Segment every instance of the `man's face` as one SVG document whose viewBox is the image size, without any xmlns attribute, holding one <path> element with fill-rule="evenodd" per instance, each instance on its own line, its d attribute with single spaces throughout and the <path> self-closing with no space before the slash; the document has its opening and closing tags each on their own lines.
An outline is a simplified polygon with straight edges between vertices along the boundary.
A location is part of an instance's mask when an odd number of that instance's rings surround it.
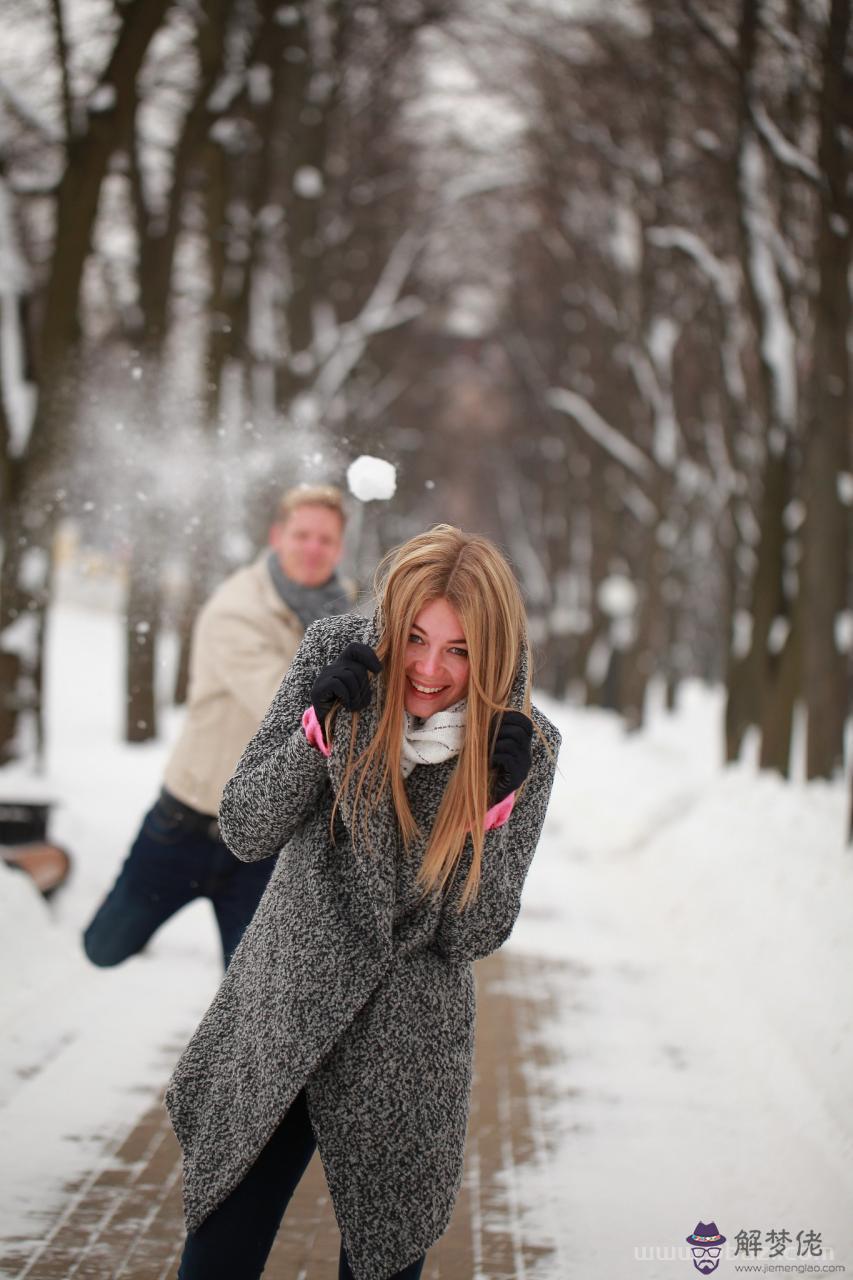
<svg viewBox="0 0 853 1280">
<path fill-rule="evenodd" d="M 271 541 L 285 575 L 302 586 L 313 587 L 322 585 L 330 578 L 343 553 L 343 523 L 338 512 L 324 506 L 307 504 L 296 507 L 284 522 L 278 522 L 272 526 Z"/>
</svg>

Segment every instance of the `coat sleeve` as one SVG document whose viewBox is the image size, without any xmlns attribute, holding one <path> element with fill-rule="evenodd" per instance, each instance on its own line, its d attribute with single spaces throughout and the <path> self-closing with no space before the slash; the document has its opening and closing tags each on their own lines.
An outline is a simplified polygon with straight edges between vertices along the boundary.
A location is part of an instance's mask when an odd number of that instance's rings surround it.
<svg viewBox="0 0 853 1280">
<path fill-rule="evenodd" d="M 225 785 L 219 813 L 220 830 L 228 847 L 241 860 L 254 861 L 276 854 L 313 810 L 328 780 L 327 761 L 308 741 L 300 724 L 316 674 L 328 661 L 320 622 L 310 626 L 257 732 L 246 747 L 229 782 Z"/>
<path fill-rule="evenodd" d="M 538 737 L 534 737 L 534 752 L 530 774 L 508 820 L 501 826 L 485 833 L 480 885 L 474 902 L 460 912 L 458 904 L 474 851 L 468 841 L 452 888 L 445 898 L 432 946 L 451 962 L 474 961 L 498 949 L 509 937 L 520 909 L 522 888 L 541 834 L 556 769 L 556 759 L 561 739 L 559 732 L 539 713 L 535 715 L 553 754 L 553 760 Z"/>
<path fill-rule="evenodd" d="M 254 617 L 215 601 L 199 615 L 197 643 L 206 665 L 216 673 L 216 677 L 238 704 L 259 724 L 280 685 L 288 664 L 280 643 L 274 644 Z M 294 635 L 294 653 L 298 641 Z"/>
</svg>

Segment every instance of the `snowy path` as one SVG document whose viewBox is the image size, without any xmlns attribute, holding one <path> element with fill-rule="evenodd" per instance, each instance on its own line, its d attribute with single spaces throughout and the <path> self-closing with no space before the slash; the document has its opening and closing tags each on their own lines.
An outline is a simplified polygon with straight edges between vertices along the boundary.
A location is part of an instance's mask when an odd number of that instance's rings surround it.
<svg viewBox="0 0 853 1280">
<path fill-rule="evenodd" d="M 592 1275 L 660 1277 L 693 1271 L 685 1239 L 699 1221 L 715 1221 L 733 1249 L 738 1231 L 760 1230 L 763 1249 L 756 1260 L 770 1262 L 766 1232 L 786 1229 L 794 1239 L 800 1230 L 821 1232 L 825 1258 L 780 1258 L 789 1264 L 833 1260 L 853 1269 L 853 1020 L 850 997 L 853 945 L 853 853 L 842 849 L 845 799 L 842 788 L 798 787 L 755 776 L 746 766 L 720 772 L 706 749 L 716 738 L 701 725 L 713 704 L 700 701 L 677 722 L 660 721 L 640 741 L 624 741 L 604 717 L 558 711 L 566 738 L 560 766 L 567 786 L 552 808 L 547 842 L 532 870 L 524 915 L 510 945 L 563 957 L 567 965 L 549 1028 L 555 1059 L 550 1070 L 548 1121 L 557 1133 L 555 1187 L 527 1186 L 526 1201 L 540 1200 L 563 1257 L 575 1265 L 586 1258 Z M 681 1246 L 684 1261 L 666 1261 Z"/>
<path fill-rule="evenodd" d="M 564 731 L 560 778 L 511 949 L 551 958 L 542 976 L 542 1016 L 530 1025 L 529 1071 L 542 1097 L 537 1158 L 509 1173 L 507 1202 L 536 1237 L 552 1239 L 556 1253 L 523 1280 L 565 1280 L 570 1275 L 659 1277 L 695 1274 L 683 1240 L 699 1221 L 715 1220 L 732 1245 L 739 1230 L 821 1231 L 825 1251 L 853 1269 L 853 1017 L 849 995 L 853 961 L 853 854 L 842 847 L 845 801 L 842 787 L 786 785 L 744 766 L 718 769 L 719 698 L 694 686 L 676 716 L 657 715 L 646 733 L 627 741 L 612 716 L 546 705 Z M 116 618 L 61 609 L 51 636 L 51 787 L 62 800 L 53 833 L 76 853 L 76 876 L 48 910 L 13 873 L 0 870 L 0 952 L 7 977 L 0 1006 L 0 1160 L 6 1193 L 0 1203 L 0 1235 L 30 1233 L 35 1241 L 62 1204 L 63 1184 L 84 1173 L 104 1141 L 146 1111 L 219 979 L 219 959 L 207 904 L 193 906 L 158 935 L 148 954 L 112 972 L 94 971 L 81 956 L 78 932 L 110 882 L 143 811 L 156 790 L 166 748 L 117 746 L 121 630 Z M 686 1256 L 678 1262 L 655 1259 L 680 1247 Z"/>
<path fill-rule="evenodd" d="M 7 977 L 0 998 L 0 1165 L 4 1194 L 0 1202 L 0 1236 L 31 1234 L 37 1240 L 63 1197 L 63 1186 L 81 1176 L 113 1136 L 127 1130 L 148 1107 L 217 987 L 221 965 L 212 914 L 206 903 L 195 904 L 163 929 L 148 953 L 115 970 L 97 970 L 84 958 L 79 934 L 115 875 L 141 817 L 157 791 L 166 751 L 163 741 L 137 749 L 118 745 L 121 697 L 121 623 L 115 616 L 61 607 L 50 636 L 49 686 L 51 750 L 44 790 L 59 801 L 50 834 L 74 854 L 73 877 L 48 906 L 42 903 L 19 874 L 0 867 L 0 962 Z M 0 773 L 4 794 L 12 794 L 15 784 L 11 769 Z M 178 722 L 174 718 L 166 727 L 171 738 Z M 164 670 L 172 655 L 165 649 Z"/>
</svg>

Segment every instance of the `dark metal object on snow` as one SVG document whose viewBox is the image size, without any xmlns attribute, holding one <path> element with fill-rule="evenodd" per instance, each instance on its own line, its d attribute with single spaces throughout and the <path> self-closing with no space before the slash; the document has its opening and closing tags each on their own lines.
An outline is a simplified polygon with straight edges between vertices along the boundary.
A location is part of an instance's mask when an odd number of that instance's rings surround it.
<svg viewBox="0 0 853 1280">
<path fill-rule="evenodd" d="M 47 837 L 47 828 L 51 806 L 51 803 L 37 803 L 21 801 L 0 801 L 0 845 L 11 844 L 19 844 L 31 841 L 44 841 Z"/>
</svg>

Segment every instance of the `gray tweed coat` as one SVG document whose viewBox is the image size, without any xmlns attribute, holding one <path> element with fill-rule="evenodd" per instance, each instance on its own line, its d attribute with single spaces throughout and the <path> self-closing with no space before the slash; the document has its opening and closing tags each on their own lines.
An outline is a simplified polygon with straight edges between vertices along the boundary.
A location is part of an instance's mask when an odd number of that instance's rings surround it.
<svg viewBox="0 0 853 1280">
<path fill-rule="evenodd" d="M 220 817 L 224 837 L 235 854 L 246 862 L 281 852 L 267 890 L 209 1009 L 175 1068 L 165 1101 L 184 1155 L 184 1198 L 187 1229 L 194 1230 L 241 1181 L 303 1086 L 343 1241 L 357 1280 L 384 1280 L 426 1251 L 446 1230 L 460 1185 L 472 1068 L 475 1008 L 472 961 L 501 947 L 516 920 L 522 885 L 540 835 L 553 779 L 554 763 L 534 734 L 532 773 L 507 823 L 486 835 L 480 892 L 473 906 L 459 915 L 454 907 L 468 864 L 443 900 L 421 900 L 414 881 L 425 838 L 404 856 L 391 801 L 373 811 L 367 848 L 361 830 L 351 826 L 351 796 L 341 793 L 352 719 L 341 711 L 329 760 L 307 743 L 300 725 L 315 675 L 352 640 L 377 643 L 376 621 L 350 614 L 322 619 L 310 626 L 282 685 L 224 792 Z M 427 833 L 455 763 L 417 766 L 405 783 L 414 815 Z M 376 727 L 375 705 L 359 716 L 356 746 L 361 750 Z M 533 716 L 556 756 L 561 736 L 536 708 Z M 334 844 L 328 830 L 334 791 L 340 798 Z M 511 702 L 519 707 L 525 672 L 518 671 Z"/>
</svg>

